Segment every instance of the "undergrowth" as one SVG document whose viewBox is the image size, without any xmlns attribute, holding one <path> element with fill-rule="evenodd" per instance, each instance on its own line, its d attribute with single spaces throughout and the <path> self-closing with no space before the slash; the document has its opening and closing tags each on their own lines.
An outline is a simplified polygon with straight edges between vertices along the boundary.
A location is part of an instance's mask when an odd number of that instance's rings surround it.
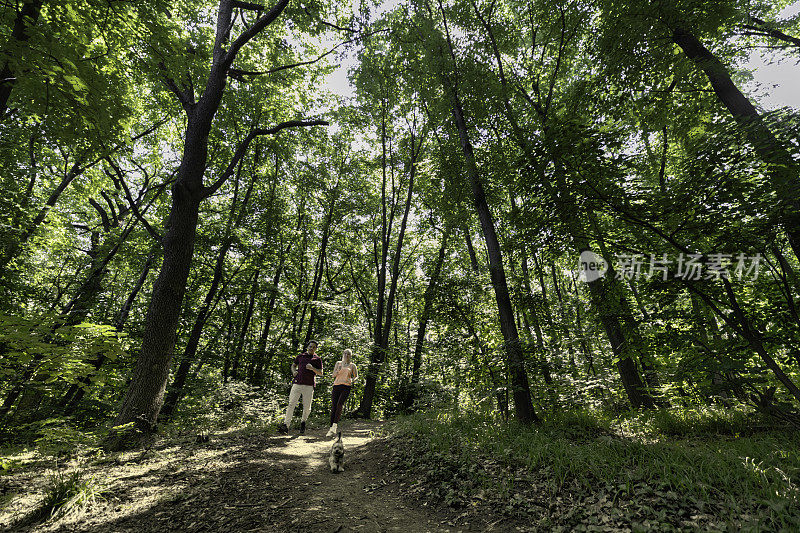
<svg viewBox="0 0 800 533">
<path fill-rule="evenodd" d="M 488 502 L 510 516 L 538 519 L 539 528 L 576 528 L 628 523 L 644 530 L 696 528 L 730 530 L 800 530 L 799 498 L 800 454 L 796 445 L 800 433 L 775 429 L 767 430 L 747 412 L 726 413 L 707 409 L 692 411 L 661 411 L 616 418 L 585 412 L 564 412 L 550 416 L 542 427 L 526 427 L 513 423 L 505 424 L 475 413 L 422 413 L 397 419 L 387 430 L 396 443 L 393 462 L 399 474 L 412 481 L 410 489 L 455 508 L 475 507 Z"/>
<path fill-rule="evenodd" d="M 80 468 L 67 473 L 58 471 L 48 477 L 44 497 L 40 504 L 24 521 L 29 524 L 44 520 L 64 517 L 84 512 L 98 500 L 102 498 L 102 490 L 93 476 L 87 476 Z"/>
</svg>

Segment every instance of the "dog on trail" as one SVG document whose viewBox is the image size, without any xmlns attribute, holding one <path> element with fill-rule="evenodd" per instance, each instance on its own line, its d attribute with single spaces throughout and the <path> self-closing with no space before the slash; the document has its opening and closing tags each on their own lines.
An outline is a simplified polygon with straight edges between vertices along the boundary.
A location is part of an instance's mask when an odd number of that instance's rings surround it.
<svg viewBox="0 0 800 533">
<path fill-rule="evenodd" d="M 331 471 L 332 473 L 343 472 L 344 470 L 344 448 L 342 440 L 342 434 L 340 430 L 337 435 L 337 438 L 332 445 L 330 452 L 330 456 L 329 460 Z"/>
</svg>

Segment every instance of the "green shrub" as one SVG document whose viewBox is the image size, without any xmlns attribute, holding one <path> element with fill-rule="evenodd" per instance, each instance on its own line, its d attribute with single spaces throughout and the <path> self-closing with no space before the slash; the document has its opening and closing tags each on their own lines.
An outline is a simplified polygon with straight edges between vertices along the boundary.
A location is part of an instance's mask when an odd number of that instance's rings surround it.
<svg viewBox="0 0 800 533">
<path fill-rule="evenodd" d="M 72 456 L 81 448 L 85 448 L 94 445 L 96 440 L 95 436 L 80 430 L 71 425 L 66 420 L 55 418 L 29 425 L 35 427 L 35 431 L 39 436 L 34 440 L 37 450 L 44 456 L 58 458 L 67 458 Z"/>
<path fill-rule="evenodd" d="M 231 380 L 221 387 L 214 381 L 196 383 L 188 395 L 181 400 L 167 432 L 179 431 L 208 431 L 247 427 L 254 428 L 264 428 L 274 424 L 281 411 L 280 402 L 286 400 L 285 393 L 258 387 L 239 381 Z"/>
</svg>

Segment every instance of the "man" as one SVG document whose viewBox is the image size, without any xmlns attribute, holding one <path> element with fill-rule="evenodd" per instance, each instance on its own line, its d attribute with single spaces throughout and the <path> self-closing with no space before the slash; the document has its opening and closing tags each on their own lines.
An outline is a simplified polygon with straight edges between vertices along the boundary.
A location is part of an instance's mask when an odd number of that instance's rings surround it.
<svg viewBox="0 0 800 533">
<path fill-rule="evenodd" d="M 315 353 L 319 343 L 312 339 L 306 347 L 306 351 L 296 357 L 291 367 L 294 378 L 292 382 L 285 418 L 278 428 L 279 433 L 286 434 L 291 426 L 292 415 L 300 397 L 302 396 L 303 410 L 300 428 L 300 434 L 304 434 L 307 420 L 310 413 L 316 377 L 323 375 L 321 359 Z"/>
</svg>

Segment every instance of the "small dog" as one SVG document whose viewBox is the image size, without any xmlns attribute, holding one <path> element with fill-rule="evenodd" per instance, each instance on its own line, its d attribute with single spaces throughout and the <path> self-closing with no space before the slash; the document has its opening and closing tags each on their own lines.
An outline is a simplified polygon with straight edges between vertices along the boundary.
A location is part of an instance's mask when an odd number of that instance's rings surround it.
<svg viewBox="0 0 800 533">
<path fill-rule="evenodd" d="M 334 442 L 331 448 L 329 461 L 331 470 L 332 473 L 343 472 L 344 470 L 343 463 L 344 465 L 344 448 L 342 440 L 342 434 L 340 430 L 337 435 L 337 438 Z"/>
</svg>

